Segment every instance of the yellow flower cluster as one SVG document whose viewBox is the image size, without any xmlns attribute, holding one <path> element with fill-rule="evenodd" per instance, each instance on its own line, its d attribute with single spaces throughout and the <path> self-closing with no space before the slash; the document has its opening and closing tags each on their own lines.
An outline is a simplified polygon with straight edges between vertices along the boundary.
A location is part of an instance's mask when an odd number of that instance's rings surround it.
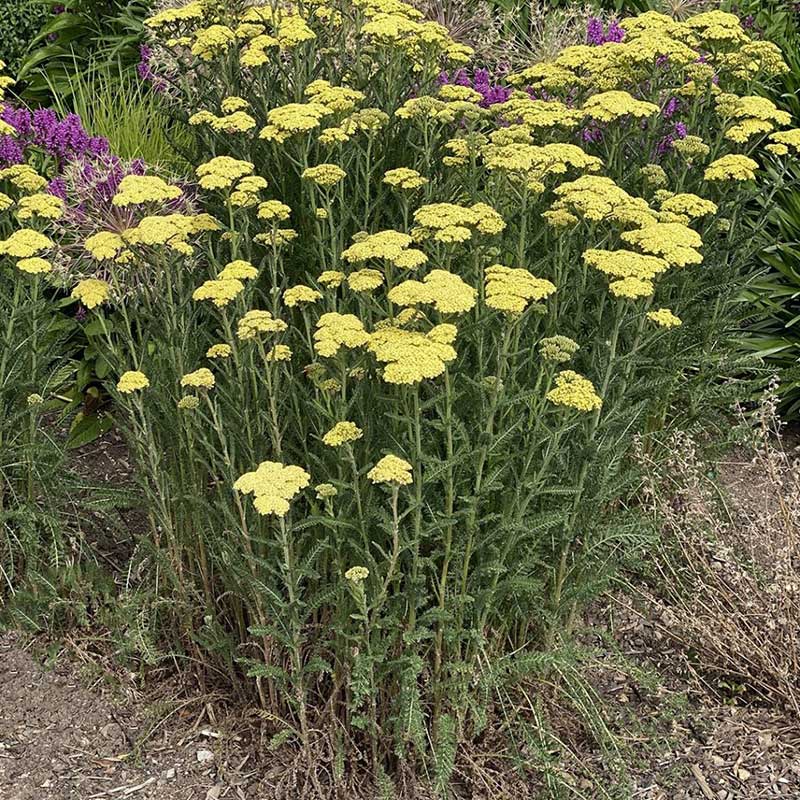
<svg viewBox="0 0 800 800">
<path fill-rule="evenodd" d="M 407 461 L 392 454 L 389 454 L 380 459 L 368 473 L 367 476 L 371 482 L 378 484 L 382 483 L 401 486 L 404 485 L 409 485 L 413 482 L 412 471 L 412 465 Z"/>
<path fill-rule="evenodd" d="M 237 259 L 227 264 L 217 276 L 217 280 L 237 280 L 241 281 L 255 279 L 258 275 L 258 270 L 249 262 L 241 259 Z"/>
<path fill-rule="evenodd" d="M 665 308 L 661 308 L 655 311 L 651 311 L 647 313 L 647 317 L 661 327 L 670 328 L 680 326 L 682 323 L 681 319 L 674 314 L 671 310 Z"/>
<path fill-rule="evenodd" d="M 264 310 L 249 310 L 239 321 L 237 327 L 237 334 L 238 338 L 244 341 L 256 338 L 258 334 L 265 333 L 267 334 L 284 332 L 288 326 L 283 320 L 274 317 L 271 312 Z"/>
<path fill-rule="evenodd" d="M 610 293 L 617 298 L 634 300 L 652 296 L 655 287 L 651 281 L 633 277 L 628 277 L 610 283 L 609 288 Z"/>
<path fill-rule="evenodd" d="M 224 308 L 244 290 L 244 285 L 240 280 L 232 278 L 221 278 L 206 281 L 193 292 L 192 298 L 196 301 L 211 300 L 217 308 Z"/>
<path fill-rule="evenodd" d="M 100 305 L 108 299 L 110 295 L 110 287 L 105 281 L 93 278 L 89 278 L 80 281 L 72 290 L 71 297 L 77 299 L 87 308 L 92 309 Z"/>
<path fill-rule="evenodd" d="M 120 376 L 116 385 L 117 391 L 123 394 L 128 394 L 148 388 L 150 384 L 149 380 L 143 372 L 139 371 L 127 371 Z"/>
<path fill-rule="evenodd" d="M 191 53 L 205 61 L 210 61 L 226 52 L 236 42 L 236 33 L 226 25 L 213 24 L 207 28 L 201 28 L 195 32 L 191 46 Z"/>
<path fill-rule="evenodd" d="M 336 447 L 353 442 L 363 437 L 363 430 L 350 421 L 343 421 L 335 424 L 322 438 L 323 443 L 327 446 L 332 447 Z"/>
<path fill-rule="evenodd" d="M 116 193 L 112 199 L 114 205 L 122 207 L 151 203 L 163 203 L 180 197 L 181 191 L 178 187 L 168 184 L 161 178 L 157 176 L 141 175 L 127 175 L 121 181 Z"/>
<path fill-rule="evenodd" d="M 0 240 L 0 255 L 7 255 L 17 258 L 28 258 L 36 255 L 53 247 L 54 243 L 45 235 L 32 229 L 25 228 L 14 231 L 6 240 Z"/>
<path fill-rule="evenodd" d="M 44 219 L 58 219 L 63 215 L 64 207 L 64 203 L 60 198 L 48 193 L 37 193 L 21 197 L 18 202 L 16 215 L 18 220 L 22 221 L 37 217 Z"/>
<path fill-rule="evenodd" d="M 532 99 L 527 92 L 515 92 L 506 102 L 493 106 L 504 119 L 511 121 L 520 121 L 528 130 L 562 128 L 569 130 L 578 126 L 582 120 L 583 116 L 582 112 L 554 99 L 550 100 Z"/>
<path fill-rule="evenodd" d="M 102 231 L 87 238 L 84 244 L 85 249 L 97 260 L 117 259 L 123 254 L 128 254 L 125 241 L 121 235 L 117 233 L 109 231 Z"/>
<path fill-rule="evenodd" d="M 434 378 L 443 373 L 447 363 L 454 361 L 458 354 L 452 346 L 457 334 L 455 326 L 447 324 L 435 325 L 427 334 L 393 326 L 389 326 L 378 329 L 369 336 L 368 348 L 379 362 L 385 365 L 383 372 L 383 378 L 387 383 L 411 385 L 426 379 Z"/>
<path fill-rule="evenodd" d="M 45 259 L 38 257 L 32 257 L 30 258 L 23 258 L 16 262 L 16 268 L 23 272 L 30 274 L 39 274 L 52 271 L 52 264 Z"/>
<path fill-rule="evenodd" d="M 302 178 L 309 180 L 321 187 L 330 188 L 345 178 L 347 173 L 337 165 L 328 163 L 324 163 L 316 166 L 308 167 L 302 174 Z"/>
<path fill-rule="evenodd" d="M 348 285 L 354 292 L 369 292 L 375 290 L 383 284 L 384 280 L 383 274 L 374 269 L 367 268 L 352 272 L 347 278 Z"/>
<path fill-rule="evenodd" d="M 314 102 L 321 104 L 336 113 L 348 113 L 354 110 L 358 104 L 364 100 L 364 94 L 345 86 L 335 86 L 326 80 L 318 79 L 309 84 L 305 89 L 304 94 Z"/>
<path fill-rule="evenodd" d="M 199 178 L 199 183 L 202 188 L 210 190 L 230 188 L 238 179 L 252 174 L 254 165 L 250 162 L 235 159 L 228 156 L 217 156 L 197 168 L 196 172 Z"/>
<path fill-rule="evenodd" d="M 430 181 L 415 170 L 410 168 L 401 167 L 387 171 L 384 175 L 383 182 L 390 186 L 398 189 L 409 190 L 420 188 Z"/>
<path fill-rule="evenodd" d="M 565 174 L 570 167 L 591 172 L 598 171 L 602 166 L 602 162 L 599 158 L 589 155 L 578 146 L 566 143 L 553 143 L 541 146 L 520 142 L 513 142 L 499 146 L 495 144 L 487 145 L 483 150 L 483 155 L 487 169 L 526 174 L 529 178 L 529 186 L 533 188 L 538 186 L 540 191 L 544 191 L 544 185 L 538 182 L 550 174 Z"/>
<path fill-rule="evenodd" d="M 702 247 L 702 238 L 697 232 L 680 223 L 656 223 L 638 230 L 624 231 L 620 237 L 627 243 L 635 246 L 644 253 L 659 256 L 667 261 L 670 265 L 682 267 L 691 264 L 697 264 L 702 263 L 703 258 L 698 248 Z"/>
<path fill-rule="evenodd" d="M 771 143 L 766 145 L 766 149 L 777 155 L 786 155 L 790 149 L 796 153 L 800 152 L 800 130 L 798 128 L 771 134 L 769 138 Z"/>
<path fill-rule="evenodd" d="M 521 268 L 511 268 L 497 264 L 485 269 L 485 294 L 487 306 L 509 315 L 518 315 L 524 312 L 531 302 L 544 300 L 556 291 L 555 285 L 548 280 L 537 278 L 528 271 Z"/>
<path fill-rule="evenodd" d="M 584 117 L 607 123 L 625 117 L 632 117 L 636 119 L 641 119 L 655 115 L 659 112 L 659 107 L 652 103 L 636 99 L 626 91 L 615 90 L 592 95 L 583 105 Z"/>
<path fill-rule="evenodd" d="M 246 133 L 254 129 L 257 124 L 255 118 L 243 110 L 239 110 L 220 116 L 214 114 L 206 110 L 202 110 L 192 114 L 188 121 L 191 126 L 208 125 L 212 130 L 229 134 L 238 133 Z"/>
<path fill-rule="evenodd" d="M 553 363 L 564 363 L 570 361 L 575 354 L 580 348 L 577 342 L 568 337 L 560 335 L 544 338 L 539 342 L 538 349 L 539 353 L 544 360 Z"/>
<path fill-rule="evenodd" d="M 322 294 L 306 285 L 299 284 L 285 290 L 283 294 L 283 299 L 286 306 L 291 308 L 303 304 L 311 304 L 322 298 Z"/>
<path fill-rule="evenodd" d="M 758 168 L 758 164 L 753 159 L 741 154 L 728 154 L 712 162 L 706 169 L 704 173 L 705 180 L 710 182 L 734 180 L 739 181 L 749 181 L 755 179 L 755 172 Z"/>
<path fill-rule="evenodd" d="M 584 412 L 599 410 L 602 406 L 602 400 L 598 395 L 591 381 L 572 370 L 564 370 L 555 376 L 556 386 L 547 393 L 546 398 L 554 404 L 575 409 Z"/>
<path fill-rule="evenodd" d="M 551 207 L 553 211 L 566 210 L 595 222 L 605 221 L 616 222 L 623 225 L 651 225 L 656 219 L 655 214 L 644 199 L 631 196 L 611 179 L 604 176 L 585 175 L 572 182 L 566 182 L 555 188 L 554 192 L 558 198 Z"/>
<path fill-rule="evenodd" d="M 46 187 L 48 181 L 43 177 L 30 166 L 26 164 L 19 164 L 0 169 L 0 180 L 6 180 L 19 189 L 26 192 L 38 192 Z"/>
<path fill-rule="evenodd" d="M 506 225 L 499 213 L 485 203 L 476 203 L 468 207 L 447 203 L 436 203 L 422 206 L 414 212 L 413 218 L 417 226 L 411 233 L 417 241 L 429 238 L 442 243 L 456 243 L 469 240 L 475 231 L 482 234 L 493 235 L 503 231 Z"/>
<path fill-rule="evenodd" d="M 130 228 L 123 232 L 122 237 L 130 245 L 154 246 L 164 245 L 178 253 L 185 255 L 191 255 L 194 251 L 188 240 L 192 235 L 207 231 L 219 229 L 219 223 L 207 214 L 187 215 L 177 213 L 164 216 L 149 216 L 140 220 L 137 226 Z"/>
<path fill-rule="evenodd" d="M 467 63 L 473 53 L 471 49 L 454 41 L 445 27 L 437 22 L 423 21 L 418 10 L 399 0 L 357 0 L 356 5 L 360 7 L 367 19 L 360 29 L 360 34 L 375 44 L 403 53 L 411 59 L 414 68 L 419 68 L 423 62 L 434 63 L 441 59 L 457 64 Z"/>
<path fill-rule="evenodd" d="M 211 346 L 206 353 L 206 357 L 212 359 L 217 359 L 219 358 L 224 359 L 230 357 L 232 354 L 232 348 L 230 345 L 223 343 L 219 343 Z"/>
<path fill-rule="evenodd" d="M 422 251 L 409 247 L 413 242 L 413 238 L 407 234 L 392 230 L 387 230 L 376 233 L 354 237 L 355 243 L 341 253 L 342 258 L 349 263 L 358 263 L 373 259 L 384 260 L 402 269 L 415 269 L 427 262 L 427 257 Z"/>
<path fill-rule="evenodd" d="M 244 474 L 235 481 L 234 488 L 243 494 L 252 494 L 254 498 L 254 507 L 260 515 L 275 515 L 283 518 L 289 510 L 291 500 L 310 483 L 310 476 L 303 468 L 293 465 L 285 466 L 279 462 L 263 461 L 255 470 Z"/>
<path fill-rule="evenodd" d="M 181 387 L 186 387 L 206 389 L 212 389 L 215 385 L 215 377 L 211 371 L 207 368 L 203 367 L 182 376 L 180 383 Z"/>
<path fill-rule="evenodd" d="M 400 306 L 432 305 L 438 312 L 446 314 L 450 313 L 457 314 L 467 312 L 475 306 L 477 292 L 457 275 L 441 269 L 434 269 L 420 281 L 412 280 L 405 281 L 392 288 L 388 294 L 388 300 Z"/>
<path fill-rule="evenodd" d="M 332 109 L 318 102 L 311 102 L 307 103 L 290 103 L 270 110 L 267 115 L 267 124 L 259 134 L 259 138 L 279 143 L 283 143 L 292 136 L 310 131 L 319 126 L 323 118 L 334 113 Z"/>
<path fill-rule="evenodd" d="M 718 207 L 715 203 L 691 193 L 678 193 L 664 200 L 661 204 L 661 211 L 671 215 L 675 215 L 677 221 L 685 223 L 692 220 L 717 213 Z"/>
<path fill-rule="evenodd" d="M 645 281 L 650 281 L 656 276 L 668 270 L 669 264 L 665 259 L 652 255 L 648 255 L 627 250 L 614 250 L 588 249 L 582 254 L 585 263 L 606 275 L 619 279 L 634 278 Z"/>
<path fill-rule="evenodd" d="M 257 215 L 259 219 L 271 222 L 278 222 L 287 220 L 291 213 L 290 207 L 275 199 L 262 202 L 258 207 Z"/>
</svg>

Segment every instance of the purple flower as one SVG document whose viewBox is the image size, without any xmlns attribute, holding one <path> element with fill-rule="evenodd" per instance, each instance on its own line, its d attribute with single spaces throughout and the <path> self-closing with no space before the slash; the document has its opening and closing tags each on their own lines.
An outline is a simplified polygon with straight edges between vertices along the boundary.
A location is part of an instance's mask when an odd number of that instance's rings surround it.
<svg viewBox="0 0 800 800">
<path fill-rule="evenodd" d="M 0 137 L 0 164 L 9 165 L 22 163 L 24 160 L 24 153 L 21 146 L 14 136 L 4 135 Z"/>
<path fill-rule="evenodd" d="M 602 45 L 605 41 L 605 34 L 603 22 L 599 17 L 590 17 L 587 23 L 586 43 L 592 45 Z"/>
<path fill-rule="evenodd" d="M 595 143 L 601 141 L 603 137 L 602 131 L 599 127 L 595 126 L 593 127 L 587 127 L 581 130 L 581 135 L 584 142 L 591 143 Z"/>
<path fill-rule="evenodd" d="M 471 77 L 465 69 L 460 69 L 451 75 L 446 72 L 441 72 L 436 80 L 441 85 L 450 84 L 469 87 L 481 94 L 482 98 L 478 105 L 485 108 L 495 104 L 504 102 L 510 97 L 511 89 L 500 84 L 494 83 L 488 69 L 476 69 Z"/>
<path fill-rule="evenodd" d="M 625 38 L 625 30 L 620 26 L 617 20 L 612 20 L 606 29 L 601 18 L 597 17 L 590 17 L 587 23 L 587 29 L 586 40 L 587 44 L 597 46 L 610 42 L 619 43 Z"/>
<path fill-rule="evenodd" d="M 47 188 L 47 192 L 65 201 L 67 197 L 67 192 L 66 183 L 63 178 L 58 177 L 50 181 Z"/>
<path fill-rule="evenodd" d="M 677 138 L 682 139 L 686 138 L 687 134 L 687 130 L 686 125 L 682 122 L 678 122 L 675 126 L 675 134 Z"/>
<path fill-rule="evenodd" d="M 671 97 L 667 102 L 662 110 L 662 114 L 665 119 L 670 119 L 678 110 L 680 106 L 679 100 L 675 97 Z"/>
</svg>

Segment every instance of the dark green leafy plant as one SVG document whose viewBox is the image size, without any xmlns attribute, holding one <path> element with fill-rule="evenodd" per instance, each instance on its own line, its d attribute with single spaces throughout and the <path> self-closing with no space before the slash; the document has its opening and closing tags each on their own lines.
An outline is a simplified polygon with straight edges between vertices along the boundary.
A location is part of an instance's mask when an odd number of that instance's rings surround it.
<svg viewBox="0 0 800 800">
<path fill-rule="evenodd" d="M 11 72 L 16 72 L 25 53 L 31 41 L 37 34 L 45 20 L 47 15 L 46 9 L 39 5 L 34 5 L 28 0 L 5 0 L 0 6 L 0 30 L 3 34 L 0 38 L 0 60 L 5 61 Z"/>
<path fill-rule="evenodd" d="M 76 73 L 101 67 L 111 75 L 118 70 L 133 71 L 139 59 L 139 44 L 142 39 L 144 19 L 150 7 L 150 0 L 68 0 L 67 7 L 57 0 L 38 0 L 38 4 L 50 10 L 49 18 L 33 40 L 29 52 L 22 62 L 17 77 L 24 82 L 24 95 L 27 99 L 42 102 L 55 95 L 63 99 L 71 96 L 74 89 L 72 78 Z"/>
</svg>

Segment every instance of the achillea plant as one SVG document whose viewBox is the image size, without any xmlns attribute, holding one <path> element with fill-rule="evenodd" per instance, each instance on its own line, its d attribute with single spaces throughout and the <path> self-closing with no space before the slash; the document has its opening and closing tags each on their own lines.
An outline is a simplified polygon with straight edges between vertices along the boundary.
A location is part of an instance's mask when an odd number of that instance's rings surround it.
<svg viewBox="0 0 800 800">
<path fill-rule="evenodd" d="M 108 267 L 107 283 L 75 286 L 103 327 L 107 308 L 117 307 L 121 321 L 104 329 L 103 355 L 118 373 L 112 385 L 146 488 L 160 589 L 170 594 L 177 624 L 230 672 L 250 675 L 281 741 L 296 739 L 310 761 L 326 738 L 341 756 L 369 752 L 376 775 L 399 760 L 434 762 L 438 784 L 447 785 L 457 745 L 473 741 L 493 723 L 492 702 L 568 633 L 583 604 L 604 586 L 617 561 L 645 541 L 638 515 L 621 510 L 640 480 L 628 455 L 633 437 L 698 408 L 718 375 L 755 225 L 749 207 L 764 160 L 779 166 L 796 138 L 781 110 L 751 93 L 784 65 L 769 42 L 751 41 L 734 16 L 713 11 L 680 23 L 654 13 L 623 21 L 623 41 L 567 48 L 558 58 L 512 75 L 509 99 L 484 107 L 482 94 L 467 85 L 439 85 L 439 74 L 465 65 L 471 55 L 441 27 L 398 0 L 337 0 L 293 7 L 195 2 L 158 12 L 147 24 L 182 72 L 167 92 L 197 137 L 199 209 L 172 210 L 163 204 L 175 192 L 163 183 L 121 187 L 114 204 L 147 209 L 135 223 L 85 244 Z M 123 304 L 122 274 L 141 267 L 153 278 Z M 5 251 L 16 258 L 25 243 L 14 240 Z M 684 134 L 675 138 L 677 97 Z"/>
</svg>

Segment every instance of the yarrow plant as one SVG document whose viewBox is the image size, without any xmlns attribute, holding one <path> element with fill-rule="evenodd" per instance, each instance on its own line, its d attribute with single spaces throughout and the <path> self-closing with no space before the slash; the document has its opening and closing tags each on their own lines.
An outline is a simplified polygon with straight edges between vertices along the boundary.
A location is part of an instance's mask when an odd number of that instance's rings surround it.
<svg viewBox="0 0 800 800">
<path fill-rule="evenodd" d="M 581 606 L 603 587 L 617 561 L 643 542 L 638 516 L 619 510 L 638 482 L 628 455 L 633 438 L 703 404 L 735 313 L 755 221 L 748 207 L 766 163 L 780 176 L 799 141 L 785 114 L 752 91 L 785 67 L 775 46 L 750 39 L 734 16 L 713 10 L 680 23 L 652 12 L 620 22 L 624 38 L 575 47 L 509 77 L 510 91 L 499 103 L 462 81 L 442 84 L 440 75 L 466 66 L 471 52 L 400 0 L 335 0 L 291 7 L 194 1 L 158 12 L 148 22 L 154 51 L 167 50 L 179 73 L 167 93 L 196 138 L 198 207 L 173 208 L 178 188 L 163 180 L 123 180 L 111 201 L 116 209 L 142 203 L 148 214 L 95 233 L 85 244 L 107 275 L 73 287 L 102 327 L 114 307 L 121 323 L 103 328 L 103 354 L 117 374 L 110 386 L 143 478 L 161 589 L 169 592 L 176 622 L 211 659 L 235 642 L 236 660 L 223 658 L 225 670 L 250 676 L 280 743 L 295 739 L 314 777 L 314 757 L 328 741 L 338 754 L 333 782 L 340 782 L 351 755 L 367 753 L 376 776 L 400 763 L 434 764 L 437 783 L 447 785 L 459 744 L 473 742 L 495 723 L 492 704 L 537 662 L 535 655 L 567 638 Z M 58 244 L 26 226 L 0 243 L 11 262 L 58 252 Z M 664 150 L 664 106 L 678 96 L 686 137 Z M 123 276 L 141 269 L 153 277 L 138 293 L 126 294 Z"/>
</svg>

